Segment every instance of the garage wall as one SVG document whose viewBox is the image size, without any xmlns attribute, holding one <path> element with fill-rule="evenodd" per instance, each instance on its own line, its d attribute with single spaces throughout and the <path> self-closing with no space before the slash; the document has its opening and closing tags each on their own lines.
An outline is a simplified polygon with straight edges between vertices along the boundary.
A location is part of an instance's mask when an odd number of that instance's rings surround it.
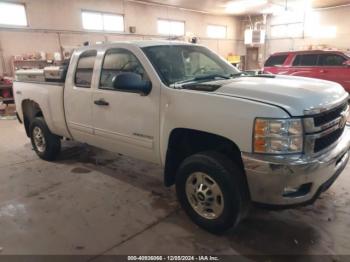
<svg viewBox="0 0 350 262">
<path fill-rule="evenodd" d="M 286 17 L 278 17 L 280 16 L 272 17 L 268 22 L 268 37 L 266 49 L 267 56 L 272 53 L 281 51 L 313 49 L 318 48 L 335 48 L 343 50 L 350 50 L 350 41 L 349 43 L 350 35 L 350 6 L 346 6 L 342 7 L 313 11 L 309 11 L 305 14 L 291 15 L 288 22 Z M 290 38 L 292 37 L 274 38 L 271 34 L 272 27 L 280 25 L 295 25 L 299 23 L 302 24 L 304 30 L 301 36 Z M 334 35 L 334 27 L 336 31 Z"/>
<path fill-rule="evenodd" d="M 53 1 L 45 0 L 13 0 L 10 2 L 20 2 L 26 4 L 27 17 L 29 26 L 26 28 L 0 28 L 0 74 L 11 74 L 11 65 L 10 58 L 14 55 L 20 55 L 24 53 L 41 51 L 50 52 L 56 52 L 60 51 L 60 45 L 64 48 L 68 48 L 79 46 L 86 41 L 93 43 L 101 41 L 110 41 L 140 39 L 158 39 L 162 37 L 157 34 L 157 18 L 173 19 L 185 21 L 185 31 L 200 38 L 200 43 L 207 46 L 225 57 L 230 53 L 235 53 L 237 46 L 237 40 L 239 20 L 229 16 L 216 16 L 177 8 L 155 5 L 147 5 L 125 0 L 57 0 Z M 124 14 L 125 28 L 127 33 L 129 26 L 136 26 L 136 34 L 122 33 L 122 34 L 94 32 L 88 32 L 82 29 L 81 14 L 81 9 L 95 11 L 110 12 L 120 14 Z M 223 25 L 227 26 L 227 39 L 211 39 L 206 37 L 206 28 L 208 24 Z"/>
</svg>

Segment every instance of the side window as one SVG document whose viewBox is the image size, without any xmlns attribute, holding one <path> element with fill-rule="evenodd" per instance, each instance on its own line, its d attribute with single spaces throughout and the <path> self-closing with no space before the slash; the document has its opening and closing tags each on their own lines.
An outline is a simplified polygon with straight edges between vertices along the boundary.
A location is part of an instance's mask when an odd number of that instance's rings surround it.
<svg viewBox="0 0 350 262">
<path fill-rule="evenodd" d="M 143 80 L 149 80 L 143 67 L 139 61 L 134 54 L 127 50 L 123 49 L 111 49 L 107 51 L 105 55 L 101 72 L 100 82 L 99 89 L 107 89 L 114 90 L 113 85 L 113 81 L 114 77 L 123 72 L 132 72 L 140 75 Z"/>
<path fill-rule="evenodd" d="M 319 65 L 324 66 L 342 66 L 343 64 L 346 60 L 344 57 L 334 54 L 322 54 L 324 55 L 320 55 L 319 64 Z"/>
<path fill-rule="evenodd" d="M 75 75 L 75 84 L 77 87 L 86 88 L 90 88 L 91 86 L 92 79 L 95 60 L 97 54 L 97 50 L 91 50 L 85 52 L 81 54 L 78 61 L 76 70 Z"/>
<path fill-rule="evenodd" d="M 316 54 L 304 54 L 306 55 L 301 55 L 300 60 L 298 65 L 303 66 L 316 66 L 318 62 L 318 55 Z M 294 66 L 294 63 L 293 64 Z"/>
<path fill-rule="evenodd" d="M 287 59 L 287 55 L 275 55 L 277 56 L 272 56 L 269 58 L 268 59 L 265 63 L 265 67 L 268 67 L 279 66 L 283 65 L 286 59 Z"/>
</svg>

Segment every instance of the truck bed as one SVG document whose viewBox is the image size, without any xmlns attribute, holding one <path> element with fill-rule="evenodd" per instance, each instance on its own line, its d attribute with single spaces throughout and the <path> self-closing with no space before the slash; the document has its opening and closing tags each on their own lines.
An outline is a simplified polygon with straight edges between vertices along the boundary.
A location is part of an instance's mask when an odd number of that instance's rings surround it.
<svg viewBox="0 0 350 262">
<path fill-rule="evenodd" d="M 23 115 L 22 104 L 29 101 L 35 101 L 40 107 L 43 113 L 46 122 L 51 132 L 57 135 L 64 137 L 70 137 L 66 123 L 65 119 L 64 104 L 63 100 L 64 92 L 64 83 L 46 82 L 24 81 L 15 81 L 13 85 L 16 106 L 18 115 L 23 122 L 24 117 Z"/>
</svg>

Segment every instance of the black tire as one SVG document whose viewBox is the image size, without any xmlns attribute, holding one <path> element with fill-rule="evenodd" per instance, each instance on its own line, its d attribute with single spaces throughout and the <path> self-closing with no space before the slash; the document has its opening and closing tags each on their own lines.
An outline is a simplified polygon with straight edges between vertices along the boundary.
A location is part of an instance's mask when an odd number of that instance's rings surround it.
<svg viewBox="0 0 350 262">
<path fill-rule="evenodd" d="M 232 161 L 229 160 L 225 155 L 215 152 L 203 152 L 191 156 L 184 160 L 178 170 L 176 177 L 176 190 L 178 199 L 181 205 L 190 218 L 199 226 L 212 233 L 221 233 L 237 226 L 242 219 L 247 215 L 250 204 L 249 192 L 243 170 Z M 196 172 L 204 173 L 214 180 L 221 190 L 223 198 L 223 205 L 222 213 L 215 218 L 209 219 L 199 214 L 191 205 L 186 193 L 186 183 L 191 174 L 197 173 Z"/>
<path fill-rule="evenodd" d="M 43 117 L 38 117 L 33 119 L 30 125 L 30 130 L 29 128 L 31 141 L 34 150 L 38 156 L 42 159 L 48 161 L 54 161 L 60 152 L 61 148 L 61 141 L 59 137 L 51 133 Z M 35 133 L 34 135 L 34 129 L 38 130 L 38 127 L 42 132 L 45 143 L 44 150 L 40 150 L 34 140 Z"/>
</svg>

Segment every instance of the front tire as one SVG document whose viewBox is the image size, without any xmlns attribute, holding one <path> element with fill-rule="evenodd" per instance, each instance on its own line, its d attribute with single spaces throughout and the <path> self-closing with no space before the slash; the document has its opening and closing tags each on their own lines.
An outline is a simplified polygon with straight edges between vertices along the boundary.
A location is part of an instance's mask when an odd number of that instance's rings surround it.
<svg viewBox="0 0 350 262">
<path fill-rule="evenodd" d="M 199 226 L 213 233 L 221 233 L 238 225 L 246 214 L 249 207 L 249 195 L 246 183 L 244 183 L 244 172 L 234 162 L 229 160 L 225 155 L 214 152 L 205 152 L 191 156 L 184 160 L 179 169 L 176 176 L 176 190 L 179 201 L 185 211 L 192 220 Z"/>
<path fill-rule="evenodd" d="M 43 117 L 37 117 L 31 122 L 30 129 L 30 136 L 32 145 L 34 150 L 38 156 L 42 159 L 48 161 L 54 161 L 60 152 L 61 146 L 61 142 L 59 137 L 51 133 Z"/>
</svg>

